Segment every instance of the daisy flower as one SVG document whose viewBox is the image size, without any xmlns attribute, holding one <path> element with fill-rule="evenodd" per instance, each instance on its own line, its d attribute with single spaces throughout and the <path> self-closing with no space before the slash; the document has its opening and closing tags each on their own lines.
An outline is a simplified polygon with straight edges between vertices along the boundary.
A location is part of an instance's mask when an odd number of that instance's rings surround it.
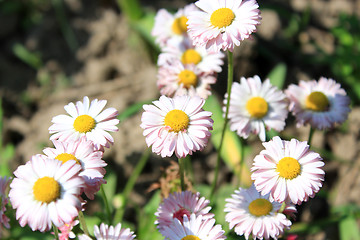
<svg viewBox="0 0 360 240">
<path fill-rule="evenodd" d="M 19 166 L 14 173 L 15 177 L 10 185 L 10 190 L 9 195 L 11 203 L 16 212 L 16 219 L 19 220 L 19 223 L 23 228 L 27 223 L 33 231 L 38 230 L 42 232 L 50 230 L 53 224 L 58 228 L 69 222 L 78 215 L 78 212 L 81 208 L 81 203 L 79 198 L 80 190 L 84 183 L 82 178 L 77 175 L 81 170 L 81 166 L 72 160 L 62 163 L 57 160 L 48 158 L 39 154 L 34 156 L 24 165 Z"/>
<path fill-rule="evenodd" d="M 314 128 L 322 130 L 323 129 L 327 129 L 333 127 L 336 123 L 340 124 L 346 120 L 350 111 L 350 99 L 340 85 L 332 79 L 321 77 L 318 82 L 314 80 L 312 81 L 300 81 L 299 85 L 291 84 L 285 92 L 290 100 L 289 109 L 296 118 L 297 123 L 297 127 L 299 127 L 309 123 Z"/>
<path fill-rule="evenodd" d="M 84 188 L 82 189 L 87 197 L 91 200 L 95 199 L 94 198 L 94 195 L 99 191 L 102 184 L 106 184 L 107 183 L 105 179 L 102 177 L 97 177 L 93 178 L 83 175 L 82 176 L 85 182 L 84 184 Z"/>
<path fill-rule="evenodd" d="M 212 207 L 208 206 L 210 200 L 207 200 L 203 197 L 200 198 L 200 193 L 198 192 L 195 194 L 190 191 L 184 191 L 182 192 L 175 192 L 169 195 L 159 206 L 155 215 L 158 219 L 154 223 L 159 225 L 157 226 L 160 232 L 162 232 L 164 228 L 169 226 L 173 223 L 174 219 L 178 219 L 181 223 L 183 220 L 183 216 L 185 215 L 189 218 L 193 213 L 197 216 L 202 215 L 204 220 L 205 219 L 211 218 L 215 215 L 209 212 Z"/>
<path fill-rule="evenodd" d="M 52 120 L 53 125 L 49 129 L 49 133 L 54 135 L 52 135 L 49 140 L 72 141 L 77 140 L 84 136 L 89 140 L 93 142 L 98 149 L 102 147 L 109 147 L 114 141 L 112 136 L 107 132 L 114 132 L 119 130 L 116 126 L 120 121 L 116 118 L 119 112 L 114 108 L 108 108 L 102 111 L 108 101 L 95 99 L 90 103 L 89 98 L 85 95 L 83 102 L 79 101 L 75 104 L 71 102 L 67 105 L 64 108 L 69 115 L 61 115 L 55 116 Z"/>
<path fill-rule="evenodd" d="M 81 166 L 82 170 L 78 175 L 84 178 L 85 183 L 84 188 L 85 188 L 89 185 L 93 185 L 93 179 L 99 178 L 103 178 L 106 172 L 104 167 L 107 165 L 102 158 L 104 152 L 94 150 L 94 145 L 92 141 L 87 141 L 84 137 L 79 140 L 64 142 L 53 140 L 54 148 L 46 148 L 42 151 L 50 158 L 56 159 L 64 163 L 70 160 L 75 160 L 77 164 Z M 93 199 L 94 194 L 85 194 L 91 199 Z M 83 190 L 87 193 L 93 191 Z"/>
<path fill-rule="evenodd" d="M 62 226 L 58 228 L 60 232 L 59 235 L 59 240 L 63 240 L 74 239 L 76 236 L 74 232 L 72 232 L 73 227 L 77 225 L 79 222 L 79 220 L 76 220 L 74 219 L 68 223 L 66 223 Z M 53 231 L 52 234 L 54 234 Z"/>
<path fill-rule="evenodd" d="M 2 227 L 3 226 L 7 228 L 10 228 L 9 222 L 9 218 L 5 215 L 6 207 L 6 206 L 8 203 L 9 199 L 6 193 L 8 185 L 9 185 L 11 178 L 5 177 L 0 177 L 0 231 Z M 1 230 L 0 232 L 0 238 L 1 236 Z"/>
<path fill-rule="evenodd" d="M 124 229 L 125 228 L 121 228 L 121 224 L 119 222 L 114 228 L 113 226 L 109 226 L 103 223 L 102 222 L 99 228 L 96 224 L 94 227 L 94 234 L 97 240 L 130 240 L 135 239 L 136 235 L 128 228 Z M 85 235 L 81 235 L 80 237 L 79 235 L 79 240 L 91 240 L 91 238 Z"/>
<path fill-rule="evenodd" d="M 174 152 L 178 158 L 182 158 L 196 151 L 202 150 L 206 145 L 211 134 L 209 130 L 212 130 L 213 122 L 211 118 L 212 112 L 204 111 L 202 108 L 205 102 L 205 100 L 199 97 L 177 96 L 173 98 L 169 98 L 165 96 L 161 96 L 159 100 L 153 102 L 153 105 L 144 105 L 143 107 L 145 111 L 142 115 L 140 127 L 144 129 L 143 135 L 146 136 L 146 142 L 149 147 L 152 146 L 152 151 L 157 154 L 163 157 L 168 157 L 172 156 Z"/>
<path fill-rule="evenodd" d="M 239 188 L 239 190 L 235 190 L 235 194 L 232 194 L 232 198 L 226 199 L 225 210 L 226 214 L 225 218 L 229 225 L 230 229 L 234 228 L 237 235 L 244 235 L 247 240 L 251 234 L 253 239 L 277 239 L 284 231 L 284 229 L 289 229 L 292 223 L 284 214 L 279 212 L 282 206 L 282 204 L 271 199 L 269 194 L 262 196 L 255 188 L 253 184 L 249 189 L 245 189 Z M 286 210 L 296 211 L 295 206 L 291 204 L 285 206 Z"/>
<path fill-rule="evenodd" d="M 261 141 L 266 141 L 266 134 L 265 130 L 275 129 L 277 131 L 283 130 L 285 126 L 285 119 L 287 118 L 288 112 L 287 108 L 288 106 L 286 95 L 271 84 L 269 79 L 267 79 L 262 83 L 258 76 L 254 76 L 253 78 L 241 78 L 241 83 L 234 82 L 232 86 L 232 92 L 230 100 L 228 117 L 231 131 L 236 131 L 238 135 L 246 139 L 250 133 L 258 134 Z M 225 95 L 224 103 L 226 106 L 228 99 L 228 94 Z"/>
<path fill-rule="evenodd" d="M 261 17 L 260 14 L 259 6 L 256 0 L 199 0 L 194 4 L 201 9 L 192 11 L 187 15 L 188 19 L 188 33 L 195 45 L 205 46 L 208 49 L 212 51 L 228 50 L 232 52 L 235 46 L 239 46 L 241 41 L 250 37 L 251 34 L 256 31 L 256 26 L 260 24 Z"/>
<path fill-rule="evenodd" d="M 210 85 L 216 83 L 216 77 L 212 74 L 203 72 L 198 68 L 194 65 L 183 65 L 180 61 L 176 61 L 171 65 L 166 65 L 159 68 L 157 85 L 160 90 L 161 94 L 171 97 L 180 95 L 198 96 L 202 98 L 206 99 L 211 93 Z"/>
<path fill-rule="evenodd" d="M 252 173 L 251 178 L 254 182 L 256 189 L 264 195 L 269 193 L 272 198 L 279 202 L 290 201 L 295 204 L 300 204 L 304 201 L 307 201 L 309 197 L 313 197 L 320 190 L 325 173 L 322 169 L 324 163 L 319 154 L 310 150 L 306 141 L 302 142 L 295 139 L 288 141 L 283 140 L 276 136 L 271 141 L 262 143 L 266 150 L 262 150 L 255 158 L 251 169 Z"/>
<path fill-rule="evenodd" d="M 190 4 L 180 9 L 174 14 L 170 13 L 164 9 L 160 9 L 157 13 L 155 17 L 155 21 L 154 26 L 151 33 L 155 38 L 155 42 L 162 48 L 166 46 L 168 39 L 172 39 L 179 42 L 184 40 L 187 36 L 187 22 L 188 20 L 186 16 L 188 12 L 193 11 L 197 9 L 194 4 Z"/>
<path fill-rule="evenodd" d="M 158 58 L 158 66 L 172 65 L 174 61 L 181 61 L 182 64 L 187 65 L 191 64 L 195 65 L 202 71 L 206 73 L 221 72 L 222 70 L 222 66 L 224 63 L 223 59 L 225 55 L 220 52 L 214 52 L 208 51 L 203 47 L 193 45 L 190 39 L 186 38 L 182 42 L 169 40 L 167 46 L 163 48 L 162 52 Z"/>
<path fill-rule="evenodd" d="M 226 236 L 224 234 L 225 231 L 222 229 L 221 225 L 215 225 L 214 227 L 215 222 L 215 218 L 210 218 L 204 219 L 202 215 L 196 216 L 195 214 L 191 214 L 189 218 L 187 215 L 183 215 L 183 220 L 182 222 L 177 219 L 175 219 L 173 223 L 169 226 L 164 228 L 163 234 L 165 237 L 165 239 L 172 240 L 211 240 L 226 239 Z"/>
</svg>

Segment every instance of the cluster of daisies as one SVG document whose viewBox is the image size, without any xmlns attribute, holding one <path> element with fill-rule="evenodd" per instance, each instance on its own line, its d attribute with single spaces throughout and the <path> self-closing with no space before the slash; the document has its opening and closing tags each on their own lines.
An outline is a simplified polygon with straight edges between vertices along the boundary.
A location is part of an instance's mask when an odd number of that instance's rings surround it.
<svg viewBox="0 0 360 240">
<path fill-rule="evenodd" d="M 197 9 L 194 4 L 190 4 L 179 10 L 174 14 L 170 13 L 164 9 L 159 10 L 155 18 L 155 22 L 152 33 L 160 47 L 161 52 L 158 58 L 158 76 L 157 85 L 161 94 L 171 97 L 180 95 L 199 96 L 205 99 L 211 94 L 211 85 L 216 83 L 216 76 L 222 69 L 224 54 L 218 51 L 208 51 L 205 47 L 194 45 L 193 41 L 189 36 L 187 30 L 188 14 Z"/>
<path fill-rule="evenodd" d="M 279 132 L 285 128 L 287 115 L 291 112 L 295 116 L 298 128 L 309 123 L 312 129 L 328 129 L 344 122 L 350 111 L 350 100 L 340 85 L 333 80 L 322 77 L 317 81 L 300 81 L 299 85 L 291 84 L 284 92 L 272 85 L 269 78 L 262 82 L 258 75 L 250 78 L 241 77 L 240 82 L 231 83 L 232 95 L 228 93 L 224 96 L 224 104 L 229 106 L 227 115 L 225 106 L 223 115 L 228 116 L 231 131 L 235 131 L 241 137 L 246 139 L 252 134 L 258 135 L 265 148 L 254 159 L 251 171 L 252 186 L 248 189 L 239 188 L 227 201 L 225 208 L 226 220 L 238 235 L 262 239 L 276 239 L 283 234 L 285 230 L 290 228 L 296 209 L 295 205 L 304 202 L 313 197 L 321 188 L 325 173 L 322 169 L 324 162 L 319 154 L 311 150 L 308 141 L 301 142 L 296 139 L 284 140 L 277 136 L 267 140 L 267 131 L 273 129 Z M 159 57 L 159 78 L 158 85 L 162 96 L 152 104 L 144 106 L 141 125 L 147 144 L 153 152 L 164 157 L 169 157 L 174 154 L 180 159 L 204 148 L 210 137 L 213 124 L 211 113 L 202 109 L 206 98 L 210 93 L 206 94 L 195 87 L 201 85 L 195 71 L 189 74 L 189 69 L 211 69 L 217 73 L 220 65 L 212 69 L 214 63 L 220 63 L 220 50 L 232 52 L 244 39 L 250 38 L 251 33 L 255 32 L 261 18 L 256 0 L 199 0 L 194 4 L 190 4 L 173 15 L 162 8 L 157 14 L 154 28 L 152 32 L 161 48 L 162 52 Z M 203 239 L 225 239 L 224 233 L 220 225 L 215 225 L 214 215 L 209 212 L 208 201 L 196 194 L 186 191 L 174 193 L 164 200 L 156 213 L 158 229 L 166 239 L 198 240 Z M 204 58 L 211 55 L 213 59 L 208 63 Z M 184 75 L 188 76 L 187 81 L 182 80 Z"/>
<path fill-rule="evenodd" d="M 350 111 L 350 100 L 340 85 L 333 80 L 322 77 L 317 81 L 300 81 L 299 85 L 291 84 L 284 92 L 278 89 L 267 79 L 262 82 L 258 75 L 232 83 L 233 93 L 224 95 L 224 115 L 228 117 L 230 129 L 246 140 L 251 134 L 258 135 L 265 148 L 254 159 L 251 171 L 252 186 L 248 189 L 238 188 L 225 203 L 226 221 L 236 234 L 257 239 L 276 239 L 290 228 L 296 209 L 295 205 L 300 204 L 315 196 L 322 186 L 325 173 L 322 169 L 324 162 L 319 154 L 310 150 L 309 142 L 293 139 L 286 141 L 277 136 L 267 140 L 267 130 L 283 131 L 289 111 L 295 116 L 298 127 L 308 124 L 314 129 L 328 129 L 344 122 Z M 244 39 L 250 38 L 261 18 L 256 0 L 200 0 L 172 14 L 162 8 L 157 14 L 153 34 L 162 51 L 158 60 L 159 71 L 157 84 L 161 95 L 159 99 L 143 106 L 141 125 L 146 142 L 153 152 L 165 158 L 175 155 L 179 160 L 205 148 L 211 135 L 213 127 L 212 113 L 203 109 L 207 97 L 211 94 L 210 85 L 216 82 L 216 74 L 221 71 L 224 55 L 220 50 L 232 52 Z M 105 149 L 110 147 L 114 140 L 109 132 L 118 131 L 117 111 L 113 108 L 104 109 L 107 101 L 94 99 L 91 103 L 87 96 L 82 102 L 70 103 L 64 107 L 68 115 L 59 115 L 53 118 L 53 124 L 49 129 L 54 148 L 44 148 L 43 153 L 35 155 L 25 164 L 18 167 L 11 182 L 8 178 L 0 178 L 0 226 L 9 227 L 9 220 L 4 214 L 5 206 L 9 200 L 16 211 L 16 218 L 22 226 L 29 225 L 32 230 L 47 231 L 54 225 L 61 231 L 61 240 L 75 235 L 70 231 L 78 222 L 76 218 L 83 210 L 85 202 L 84 198 L 93 199 L 95 194 L 105 182 L 104 178 L 106 162 L 102 159 Z M 210 213 L 209 201 L 199 194 L 184 190 L 173 193 L 163 200 L 155 214 L 157 218 L 155 223 L 160 233 L 168 240 L 214 240 L 226 238 L 221 226 L 215 224 L 214 214 Z M 128 229 L 122 229 L 120 223 L 114 227 L 103 224 L 94 227 L 94 234 L 97 239 L 134 239 L 136 235 Z M 85 234 L 78 237 L 83 240 L 92 239 Z M 5 189 L 10 183 L 10 193 L 6 196 Z"/>
<path fill-rule="evenodd" d="M 75 234 L 71 230 L 78 222 L 77 217 L 85 208 L 86 198 L 92 200 L 102 184 L 107 183 L 104 179 L 106 162 L 102 159 L 105 148 L 109 148 L 114 141 L 113 137 L 108 133 L 117 131 L 118 111 L 114 108 L 103 109 L 108 101 L 95 99 L 90 102 L 89 97 L 84 97 L 82 102 L 70 103 L 64 107 L 67 113 L 55 116 L 52 121 L 49 131 L 54 148 L 47 147 L 43 150 L 43 154 L 36 154 L 27 162 L 16 169 L 11 184 L 9 179 L 1 178 L 1 223 L 9 229 L 9 220 L 4 213 L 6 204 L 10 201 L 12 206 L 16 211 L 16 218 L 22 227 L 28 225 L 33 231 L 37 230 L 43 232 L 48 231 L 53 227 L 58 228 L 60 239 L 74 238 Z M 100 236 L 112 231 L 113 227 L 102 224 L 99 228 L 95 226 L 95 236 L 99 239 L 104 239 Z M 135 237 L 130 230 L 122 230 L 124 236 L 131 240 Z M 10 189 L 7 198 L 5 191 L 10 182 Z M 114 228 L 119 230 L 121 224 Z M 81 239 L 87 239 L 85 234 Z"/>
</svg>

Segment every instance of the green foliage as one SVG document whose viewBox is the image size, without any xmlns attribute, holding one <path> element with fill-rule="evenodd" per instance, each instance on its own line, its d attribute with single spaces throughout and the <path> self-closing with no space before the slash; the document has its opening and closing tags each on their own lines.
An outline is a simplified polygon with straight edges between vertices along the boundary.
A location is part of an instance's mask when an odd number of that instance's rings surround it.
<svg viewBox="0 0 360 240">
<path fill-rule="evenodd" d="M 322 59 L 319 63 L 322 64 L 327 64 L 330 68 L 335 76 L 338 78 L 337 81 L 342 81 L 348 89 L 346 90 L 356 104 L 360 102 L 360 64 L 360 54 L 359 56 L 360 48 L 360 34 L 359 19 L 355 16 L 350 16 L 344 14 L 340 16 L 338 25 L 330 30 L 335 38 L 335 48 L 334 52 L 330 54 L 323 52 L 324 57 Z"/>
<path fill-rule="evenodd" d="M 358 225 L 357 220 L 354 216 L 348 216 L 346 217 L 340 221 L 339 225 L 340 235 L 340 239 L 343 240 L 360 240 L 360 233 Z"/>
<path fill-rule="evenodd" d="M 130 0 L 132 1 L 126 0 L 117 0 L 117 3 L 122 12 L 125 14 L 130 21 L 135 21 L 140 19 L 144 14 L 143 8 L 141 6 L 138 0 Z"/>
<path fill-rule="evenodd" d="M 15 146 L 9 143 L 4 146 L 3 139 L 3 113 L 2 104 L 2 100 L 0 97 L 0 161 L 0 176 L 11 176 L 12 174 L 10 171 L 9 165 L 9 161 L 14 157 L 15 153 Z"/>
<path fill-rule="evenodd" d="M 348 205 L 334 207 L 332 210 L 333 215 L 338 216 L 339 216 L 340 220 L 339 221 L 339 229 L 340 239 L 343 240 L 360 240 L 360 231 L 359 227 L 358 222 L 360 219 L 360 207 L 356 205 L 350 204 Z"/>
<path fill-rule="evenodd" d="M 221 153 L 220 153 L 222 158 L 227 165 L 240 179 L 241 183 L 247 186 L 251 186 L 250 173 L 249 169 L 241 158 L 245 154 L 241 151 L 245 151 L 245 147 L 242 145 L 240 140 L 236 133 L 227 128 L 225 133 L 224 142 Z M 215 147 L 218 148 L 220 144 L 221 134 L 222 129 L 224 122 L 223 113 L 219 102 L 216 97 L 212 95 L 207 99 L 205 104 L 204 109 L 213 113 L 212 118 L 214 120 L 213 129 L 212 133 L 211 140 Z"/>
<path fill-rule="evenodd" d="M 286 77 L 286 74 L 287 68 L 285 64 L 286 63 L 278 63 L 280 64 L 276 65 L 268 75 L 267 78 L 269 78 L 272 85 L 273 85 L 279 88 L 277 89 L 282 89 L 284 85 Z"/>
<path fill-rule="evenodd" d="M 148 240 L 162 240 L 164 237 L 159 233 L 154 224 L 155 220 L 156 220 L 156 216 L 154 215 L 160 203 L 160 191 L 157 191 L 152 197 L 148 203 L 142 208 L 138 208 L 137 211 L 137 220 L 138 224 L 137 233 L 137 239 Z"/>
<path fill-rule="evenodd" d="M 16 43 L 13 47 L 13 51 L 14 55 L 27 64 L 35 69 L 39 69 L 43 64 L 42 63 L 41 58 L 39 53 L 33 53 L 29 51 L 26 47 L 19 43 Z"/>
<path fill-rule="evenodd" d="M 142 110 L 143 105 L 145 104 L 149 104 L 152 102 L 150 101 L 144 101 L 142 102 L 138 102 L 131 105 L 124 110 L 120 113 L 119 112 L 118 118 L 120 121 L 121 122 L 129 118 L 137 113 Z"/>
</svg>

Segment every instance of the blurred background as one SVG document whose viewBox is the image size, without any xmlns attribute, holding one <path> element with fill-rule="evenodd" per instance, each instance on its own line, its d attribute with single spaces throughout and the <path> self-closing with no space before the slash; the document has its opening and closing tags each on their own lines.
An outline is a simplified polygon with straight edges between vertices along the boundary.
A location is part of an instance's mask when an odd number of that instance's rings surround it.
<svg viewBox="0 0 360 240">
<path fill-rule="evenodd" d="M 65 113 L 63 107 L 70 102 L 81 100 L 85 96 L 108 100 L 107 107 L 116 107 L 123 118 L 119 126 L 120 132 L 113 134 L 116 144 L 105 154 L 105 158 L 117 176 L 117 189 L 121 189 L 132 171 L 137 160 L 146 147 L 140 124 L 141 107 L 143 103 L 156 99 L 160 96 L 156 86 L 156 59 L 159 51 L 150 34 L 156 12 L 162 7 L 174 12 L 193 1 L 145 0 L 140 1 L 124 0 L 0 0 L 0 152 L 0 174 L 10 176 L 17 166 L 29 160 L 32 155 L 40 153 L 45 146 L 51 146 L 48 130 L 53 116 Z M 235 51 L 235 82 L 242 76 L 248 77 L 259 75 L 263 80 L 274 69 L 282 76 L 281 85 L 284 89 L 291 83 L 296 83 L 300 80 L 317 80 L 322 76 L 335 79 L 345 89 L 352 100 L 352 111 L 347 122 L 334 130 L 314 133 L 313 149 L 319 151 L 325 160 L 326 181 L 323 188 L 315 198 L 299 207 L 298 222 L 291 230 L 302 239 L 359 239 L 360 200 L 360 144 L 359 140 L 360 118 L 360 0 L 259 0 L 262 22 L 252 40 L 246 40 Z M 169 161 L 152 155 L 130 196 L 140 207 L 147 202 L 151 195 L 146 190 L 163 175 L 163 169 L 171 165 Z M 210 184 L 217 154 L 210 143 L 205 151 L 194 155 L 192 159 L 193 170 L 198 173 L 193 180 L 197 183 Z M 295 129 L 294 119 L 289 115 L 287 126 L 283 134 L 285 138 L 295 137 L 302 141 L 307 140 L 309 128 Z M 245 157 L 249 165 L 263 147 L 257 137 L 249 138 Z M 226 89 L 226 66 L 214 87 L 214 93 L 221 102 Z M 223 163 L 220 178 L 220 184 L 234 183 L 234 172 Z M 131 222 L 131 208 L 125 214 Z"/>
</svg>

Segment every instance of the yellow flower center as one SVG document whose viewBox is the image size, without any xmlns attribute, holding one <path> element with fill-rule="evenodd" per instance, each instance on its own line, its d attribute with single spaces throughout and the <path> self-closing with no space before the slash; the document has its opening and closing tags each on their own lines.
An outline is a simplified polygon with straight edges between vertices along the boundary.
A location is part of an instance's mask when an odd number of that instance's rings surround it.
<svg viewBox="0 0 360 240">
<path fill-rule="evenodd" d="M 210 18 L 211 24 L 216 27 L 220 28 L 230 26 L 234 19 L 235 19 L 235 15 L 231 9 L 227 8 L 220 8 L 213 12 Z"/>
<path fill-rule="evenodd" d="M 79 115 L 75 120 L 73 124 L 74 129 L 79 132 L 81 133 L 85 133 L 89 132 L 95 128 L 96 124 L 95 119 L 88 115 Z"/>
<path fill-rule="evenodd" d="M 283 157 L 278 163 L 276 169 L 277 172 L 279 172 L 279 176 L 284 178 L 287 179 L 292 179 L 297 177 L 301 172 L 301 166 L 297 160 L 291 157 Z"/>
<path fill-rule="evenodd" d="M 246 106 L 246 108 L 250 115 L 255 118 L 261 118 L 265 116 L 267 114 L 268 110 L 268 103 L 261 97 L 252 97 L 251 99 L 247 101 Z"/>
<path fill-rule="evenodd" d="M 326 95 L 321 92 L 317 91 L 313 92 L 307 96 L 305 103 L 305 107 L 310 110 L 319 112 L 326 111 L 329 106 L 329 102 L 327 97 L 326 96 Z"/>
<path fill-rule="evenodd" d="M 187 21 L 188 21 L 187 17 L 183 16 L 182 16 L 175 19 L 172 25 L 172 31 L 176 34 L 180 35 L 186 32 L 187 30 Z"/>
<path fill-rule="evenodd" d="M 166 114 L 164 121 L 165 125 L 170 127 L 171 129 L 171 131 L 178 132 L 187 129 L 190 121 L 188 115 L 184 112 L 180 110 L 174 109 L 176 110 L 172 110 Z"/>
<path fill-rule="evenodd" d="M 180 240 L 200 240 L 200 238 L 196 236 L 192 235 L 188 235 L 184 237 Z"/>
<path fill-rule="evenodd" d="M 194 49 L 187 49 L 182 55 L 181 60 L 183 64 L 195 64 L 195 65 L 201 62 L 202 58 L 200 54 Z"/>
<path fill-rule="evenodd" d="M 273 207 L 271 203 L 271 202 L 266 199 L 258 198 L 260 199 L 253 200 L 249 205 L 249 212 L 253 215 L 257 217 L 263 216 L 267 215 L 272 211 Z"/>
<path fill-rule="evenodd" d="M 38 179 L 35 183 L 33 187 L 33 192 L 35 199 L 44 203 L 49 203 L 56 200 L 56 199 L 60 197 L 60 185 L 54 178 L 50 177 L 43 177 Z"/>
<path fill-rule="evenodd" d="M 178 84 L 180 84 L 182 83 L 184 87 L 188 89 L 189 88 L 192 86 L 195 87 L 197 84 L 198 80 L 197 76 L 193 71 L 189 70 L 184 70 L 180 72 L 178 76 L 179 80 L 178 79 Z"/>
<path fill-rule="evenodd" d="M 70 160 L 75 160 L 77 164 L 80 164 L 79 160 L 72 154 L 66 153 L 62 153 L 58 155 L 54 158 L 60 161 L 62 161 L 62 163 L 64 163 Z"/>
</svg>

